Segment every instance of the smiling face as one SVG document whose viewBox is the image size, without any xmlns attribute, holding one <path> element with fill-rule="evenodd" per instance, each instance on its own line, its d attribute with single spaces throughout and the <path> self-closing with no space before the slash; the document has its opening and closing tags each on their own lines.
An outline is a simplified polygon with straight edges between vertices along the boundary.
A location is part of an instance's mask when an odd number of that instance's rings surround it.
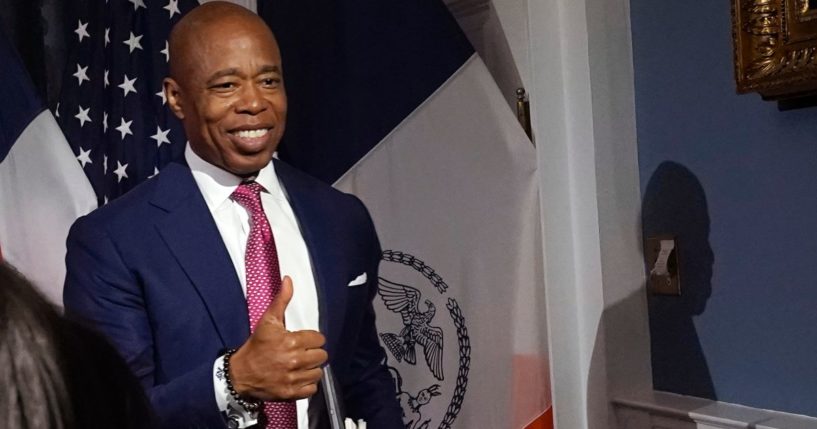
<svg viewBox="0 0 817 429">
<path fill-rule="evenodd" d="M 284 132 L 287 106 L 287 101 L 283 83 L 280 51 L 273 35 L 263 22 L 254 15 L 226 14 L 203 23 L 197 22 L 187 26 L 171 37 L 171 77 L 165 80 L 165 89 L 171 110 L 181 119 L 192 150 L 204 160 L 238 176 L 253 176 L 270 161 Z"/>
</svg>

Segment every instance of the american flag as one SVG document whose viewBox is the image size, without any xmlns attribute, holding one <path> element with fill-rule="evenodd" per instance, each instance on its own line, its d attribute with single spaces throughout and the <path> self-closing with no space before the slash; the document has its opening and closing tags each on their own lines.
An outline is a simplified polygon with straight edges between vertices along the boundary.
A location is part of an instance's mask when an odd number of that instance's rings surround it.
<svg viewBox="0 0 817 429">
<path fill-rule="evenodd" d="M 101 206 L 156 174 L 166 164 L 183 153 L 185 142 L 184 133 L 180 123 L 167 108 L 161 80 L 167 75 L 169 58 L 168 37 L 170 30 L 182 15 L 199 4 L 194 0 L 108 0 L 80 2 L 75 14 L 75 24 L 59 102 L 54 113 L 72 149 L 94 189 Z"/>
</svg>

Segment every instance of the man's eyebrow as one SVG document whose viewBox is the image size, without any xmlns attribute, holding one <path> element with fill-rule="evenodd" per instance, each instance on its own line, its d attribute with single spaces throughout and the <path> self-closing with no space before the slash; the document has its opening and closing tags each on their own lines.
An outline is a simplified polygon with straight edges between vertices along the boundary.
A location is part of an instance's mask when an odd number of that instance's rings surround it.
<svg viewBox="0 0 817 429">
<path fill-rule="evenodd" d="M 212 81 L 222 77 L 234 75 L 238 75 L 239 73 L 238 69 L 236 68 L 230 68 L 226 69 L 223 69 L 218 71 L 214 73 L 208 78 L 207 82 L 212 82 Z"/>
<path fill-rule="evenodd" d="M 208 83 L 219 78 L 227 76 L 232 76 L 241 75 L 240 71 L 236 68 L 226 68 L 218 71 L 212 74 L 207 81 Z M 264 65 L 259 68 L 257 74 L 276 73 L 280 73 L 280 67 L 277 65 Z"/>
<path fill-rule="evenodd" d="M 261 67 L 260 66 L 258 73 L 258 74 L 273 73 L 280 73 L 280 67 L 277 65 L 265 65 Z"/>
</svg>

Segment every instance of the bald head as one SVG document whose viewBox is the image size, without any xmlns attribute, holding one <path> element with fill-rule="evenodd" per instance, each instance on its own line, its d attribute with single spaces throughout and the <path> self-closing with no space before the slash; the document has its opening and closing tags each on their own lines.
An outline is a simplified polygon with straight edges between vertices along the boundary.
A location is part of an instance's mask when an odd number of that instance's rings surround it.
<svg viewBox="0 0 817 429">
<path fill-rule="evenodd" d="M 238 176 L 252 176 L 269 163 L 284 131 L 287 107 L 287 101 L 283 81 L 280 51 L 272 32 L 259 17 L 245 8 L 227 2 L 210 2 L 196 8 L 183 17 L 172 30 L 169 42 L 170 54 L 170 76 L 164 80 L 164 89 L 169 107 L 182 122 L 191 148 L 203 160 Z"/>
<path fill-rule="evenodd" d="M 190 63 L 197 61 L 197 46 L 200 46 L 210 38 L 222 38 L 236 27 L 252 28 L 266 34 L 274 41 L 274 36 L 264 21 L 257 15 L 244 7 L 225 1 L 213 1 L 198 6 L 182 17 L 172 30 L 168 41 L 170 57 L 169 66 L 170 77 L 177 79 L 189 72 Z"/>
</svg>

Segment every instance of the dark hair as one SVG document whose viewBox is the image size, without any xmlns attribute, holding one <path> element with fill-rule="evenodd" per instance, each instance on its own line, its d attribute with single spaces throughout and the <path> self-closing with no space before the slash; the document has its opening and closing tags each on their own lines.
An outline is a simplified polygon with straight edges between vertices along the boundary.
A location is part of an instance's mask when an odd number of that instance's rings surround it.
<svg viewBox="0 0 817 429">
<path fill-rule="evenodd" d="M 0 263 L 0 427 L 12 429 L 128 428 L 144 428 L 149 426 L 150 418 L 148 403 L 140 387 L 117 352 L 99 335 L 73 322 L 64 319 L 50 303 L 20 274 L 8 264 Z"/>
</svg>

